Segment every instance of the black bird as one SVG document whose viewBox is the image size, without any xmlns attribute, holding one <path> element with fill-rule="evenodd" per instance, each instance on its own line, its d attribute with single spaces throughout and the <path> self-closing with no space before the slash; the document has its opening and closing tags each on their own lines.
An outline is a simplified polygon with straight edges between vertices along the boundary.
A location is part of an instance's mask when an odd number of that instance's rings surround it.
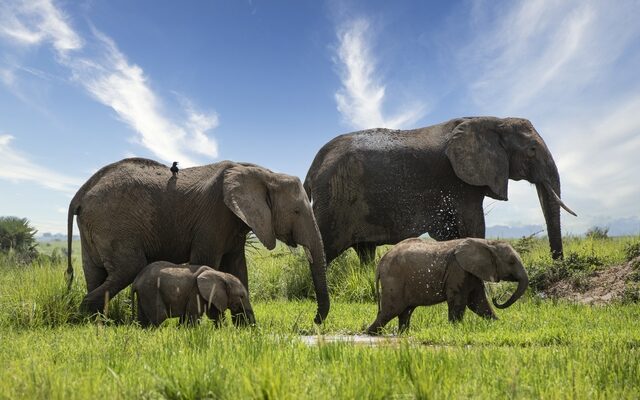
<svg viewBox="0 0 640 400">
<path fill-rule="evenodd" d="M 170 170 L 172 173 L 173 177 L 176 177 L 178 173 L 179 169 L 177 166 L 178 162 L 176 161 L 174 161 L 172 166 L 171 166 Z"/>
</svg>

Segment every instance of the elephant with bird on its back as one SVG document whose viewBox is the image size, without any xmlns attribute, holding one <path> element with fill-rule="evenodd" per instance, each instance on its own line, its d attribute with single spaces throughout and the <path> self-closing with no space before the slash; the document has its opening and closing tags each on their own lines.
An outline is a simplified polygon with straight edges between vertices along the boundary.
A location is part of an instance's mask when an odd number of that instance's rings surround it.
<svg viewBox="0 0 640 400">
<path fill-rule="evenodd" d="M 88 293 L 82 301 L 81 309 L 88 312 L 102 312 L 106 302 L 131 283 L 144 267 L 154 261 L 207 265 L 235 276 L 249 290 L 245 252 L 246 235 L 251 229 L 266 249 L 273 249 L 278 239 L 293 247 L 298 244 L 306 248 L 318 306 L 315 322 L 320 324 L 330 311 L 325 272 L 326 266 L 321 237 L 308 199 L 299 178 L 273 172 L 257 165 L 227 161 L 197 167 L 181 169 L 179 177 L 173 177 L 169 167 L 151 160 L 140 158 L 130 158 L 108 165 L 97 172 L 80 188 L 70 203 L 68 217 L 68 254 L 70 255 L 74 215 L 76 215 L 80 233 L 83 265 Z M 70 282 L 73 274 L 70 256 L 66 275 Z"/>
</svg>

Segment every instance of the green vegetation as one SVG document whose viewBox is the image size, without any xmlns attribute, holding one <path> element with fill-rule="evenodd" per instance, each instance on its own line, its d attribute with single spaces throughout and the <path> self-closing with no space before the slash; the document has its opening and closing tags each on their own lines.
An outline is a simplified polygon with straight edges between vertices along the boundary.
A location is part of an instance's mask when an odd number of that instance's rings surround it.
<svg viewBox="0 0 640 400">
<path fill-rule="evenodd" d="M 640 390 L 640 307 L 634 303 L 594 307 L 542 299 L 533 293 L 510 308 L 498 311 L 499 321 L 485 321 L 470 313 L 456 326 L 446 321 L 446 305 L 417 308 L 408 334 L 374 347 L 345 342 L 309 344 L 302 339 L 304 335 L 358 335 L 376 316 L 373 292 L 373 265 L 361 268 L 353 251 L 343 254 L 330 268 L 328 277 L 333 303 L 329 318 L 321 328 L 312 324 L 315 306 L 305 253 L 280 246 L 272 253 L 257 247 L 248 249 L 251 293 L 259 326 L 237 330 L 229 324 L 216 330 L 208 320 L 196 328 L 179 328 L 173 319 L 158 329 L 141 330 L 131 319 L 127 289 L 110 302 L 108 316 L 90 321 L 77 312 L 84 290 L 78 247 L 74 245 L 74 264 L 78 276 L 70 292 L 66 292 L 64 253 L 36 260 L 27 266 L 19 266 L 10 254 L 0 255 L 0 391 L 2 398 L 286 398 L 636 398 Z M 566 238 L 564 261 L 552 262 L 544 238 L 532 238 L 522 245 L 522 257 L 529 271 L 540 282 L 556 279 L 558 274 L 581 274 L 625 262 L 640 237 L 603 239 Z M 388 333 L 395 333 L 397 322 L 388 324 Z M 502 290 L 500 285 L 492 285 L 491 291 Z M 387 250 L 380 248 L 378 258 Z"/>
<path fill-rule="evenodd" d="M 37 256 L 35 235 L 38 231 L 31 226 L 26 218 L 21 218 L 10 216 L 0 217 L 0 253 L 11 255 L 15 261 L 24 264 L 28 264 L 31 260 Z"/>
</svg>

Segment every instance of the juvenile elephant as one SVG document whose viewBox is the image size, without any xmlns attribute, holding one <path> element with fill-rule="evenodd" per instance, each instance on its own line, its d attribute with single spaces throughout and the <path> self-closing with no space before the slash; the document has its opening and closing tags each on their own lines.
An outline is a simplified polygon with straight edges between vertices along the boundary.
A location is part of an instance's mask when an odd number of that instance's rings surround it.
<svg viewBox="0 0 640 400">
<path fill-rule="evenodd" d="M 373 129 L 341 135 L 326 143 L 316 155 L 305 179 L 304 186 L 313 204 L 313 210 L 322 235 L 327 263 L 352 246 L 364 264 L 372 259 L 377 245 L 397 243 L 405 239 L 427 233 L 437 241 L 469 237 L 483 238 L 485 234 L 483 199 L 488 196 L 498 200 L 507 200 L 508 181 L 524 179 L 535 184 L 546 223 L 551 252 L 554 258 L 562 257 L 563 249 L 561 237 L 560 207 L 573 214 L 560 198 L 560 178 L 552 154 L 529 120 L 518 118 L 470 117 L 454 119 L 440 124 L 412 130 Z"/>
<path fill-rule="evenodd" d="M 180 317 L 180 323 L 195 324 L 204 313 L 218 325 L 224 317 L 224 313 L 228 308 L 232 313 L 246 315 L 248 323 L 255 324 L 255 319 L 246 289 L 236 277 L 230 274 L 217 271 L 207 266 L 197 265 L 178 265 L 163 261 L 159 261 L 150 264 L 144 268 L 134 281 L 131 288 L 131 299 L 133 305 L 137 293 L 137 318 L 140 324 L 144 327 L 151 325 L 158 326 L 167 318 Z"/>
<path fill-rule="evenodd" d="M 376 291 L 381 284 L 381 291 L 378 295 L 378 313 L 376 319 L 367 330 L 369 334 L 377 334 L 392 319 L 398 316 L 400 333 L 408 328 L 413 310 L 418 306 L 435 304 L 447 301 L 449 321 L 454 322 L 461 320 L 467 307 L 480 316 L 491 319 L 497 319 L 485 295 L 484 281 L 497 282 L 501 280 L 518 282 L 518 288 L 505 303 L 500 304 L 494 299 L 493 304 L 499 308 L 507 308 L 523 295 L 528 286 L 528 276 L 516 251 L 508 243 L 471 238 L 437 242 L 411 238 L 403 241 L 395 246 L 381 258 L 376 271 Z"/>
<path fill-rule="evenodd" d="M 307 248 L 318 308 L 315 320 L 319 324 L 329 313 L 329 301 L 325 273 L 326 265 L 321 237 L 308 199 L 299 178 L 274 172 L 256 165 L 226 161 L 197 167 L 181 169 L 179 175 L 174 177 L 169 167 L 148 159 L 130 158 L 105 166 L 93 175 L 78 191 L 70 203 L 68 217 L 68 254 L 71 254 L 73 218 L 76 214 L 82 246 L 82 260 L 88 292 L 80 307 L 90 313 L 104 310 L 105 300 L 113 297 L 132 282 L 140 271 L 151 262 L 163 260 L 171 262 L 204 265 L 235 275 L 249 291 L 245 251 L 246 235 L 251 229 L 266 248 L 274 249 L 277 238 L 291 246 L 301 245 Z M 74 276 L 70 256 L 66 275 Z"/>
</svg>

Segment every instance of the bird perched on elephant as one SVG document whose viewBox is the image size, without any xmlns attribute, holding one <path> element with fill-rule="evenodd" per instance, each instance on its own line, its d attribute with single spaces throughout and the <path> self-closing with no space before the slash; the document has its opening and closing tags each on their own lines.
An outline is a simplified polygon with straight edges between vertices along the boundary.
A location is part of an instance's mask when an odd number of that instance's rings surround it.
<svg viewBox="0 0 640 400">
<path fill-rule="evenodd" d="M 235 275 L 249 291 L 245 253 L 246 234 L 251 230 L 266 248 L 274 249 L 277 238 L 291 246 L 301 245 L 306 247 L 318 306 L 315 322 L 320 323 L 328 315 L 329 303 L 325 273 L 326 266 L 321 237 L 308 199 L 299 178 L 274 172 L 253 164 L 225 161 L 208 165 L 181 169 L 179 179 L 173 179 L 170 169 L 165 165 L 148 159 L 130 158 L 105 166 L 93 175 L 78 191 L 70 203 L 68 217 L 68 254 L 71 254 L 73 219 L 76 214 L 80 233 L 83 266 L 88 292 L 80 307 L 87 312 L 103 311 L 106 298 L 112 298 L 135 279 L 136 275 L 149 263 L 162 260 L 172 262 L 205 265 Z M 74 275 L 70 256 L 67 271 L 69 279 Z"/>
<path fill-rule="evenodd" d="M 180 324 L 195 324 L 205 312 L 218 326 L 224 318 L 224 314 L 227 309 L 238 315 L 247 315 L 246 323 L 255 324 L 255 317 L 249 299 L 248 292 L 239 280 L 233 275 L 215 270 L 207 266 L 197 265 L 178 265 L 164 261 L 157 261 L 146 266 L 138 275 L 132 284 L 131 291 L 131 304 L 136 304 L 135 298 L 137 294 L 137 320 L 144 327 L 151 325 L 158 326 L 167 318 L 180 317 Z M 244 321 L 237 318 L 236 322 Z"/>
<path fill-rule="evenodd" d="M 372 260 L 377 245 L 397 243 L 404 239 L 427 233 L 436 240 L 486 236 L 483 202 L 485 196 L 507 201 L 507 181 L 524 179 L 535 184 L 546 222 L 551 251 L 554 258 L 563 257 L 560 220 L 560 206 L 575 215 L 561 200 L 560 179 L 554 159 L 542 138 L 527 119 L 517 118 L 469 117 L 454 119 L 440 124 L 413 130 L 374 129 L 344 134 L 333 139 L 319 150 L 307 174 L 304 185 L 310 198 L 322 236 L 328 263 L 349 247 L 353 247 L 363 263 Z"/>
<path fill-rule="evenodd" d="M 448 305 L 448 318 L 452 323 L 461 320 L 467 307 L 481 317 L 492 319 L 496 317 L 486 297 L 484 281 L 498 282 L 502 280 L 518 282 L 517 289 L 505 303 L 500 304 L 494 299 L 493 304 L 499 308 L 509 307 L 524 294 L 528 286 L 528 275 L 517 252 L 506 242 L 472 238 L 452 240 L 440 242 L 411 238 L 400 242 L 382 257 L 376 269 L 376 290 L 378 294 L 378 315 L 366 332 L 377 335 L 389 321 L 397 316 L 399 320 L 399 332 L 405 331 L 409 327 L 411 315 L 416 307 L 432 305 L 446 301 Z"/>
</svg>

